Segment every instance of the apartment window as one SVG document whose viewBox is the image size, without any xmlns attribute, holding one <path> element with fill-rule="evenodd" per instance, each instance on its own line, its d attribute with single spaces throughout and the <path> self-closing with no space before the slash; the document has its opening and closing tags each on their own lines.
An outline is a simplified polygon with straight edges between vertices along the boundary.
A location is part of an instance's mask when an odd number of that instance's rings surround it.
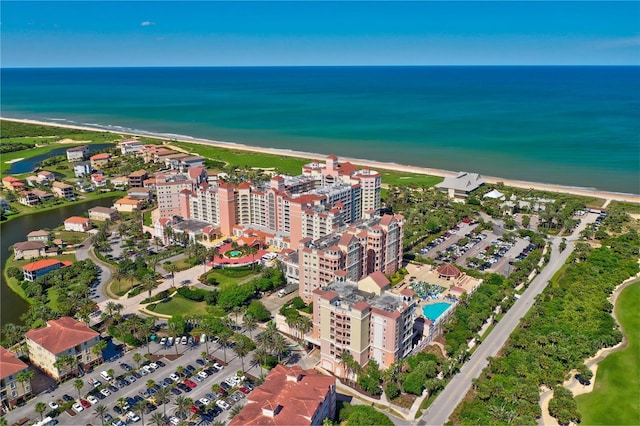
<svg viewBox="0 0 640 426">
<path fill-rule="evenodd" d="M 13 390 L 15 391 L 11 391 L 13 392 L 11 393 L 13 397 L 17 397 L 18 396 L 17 391 Z"/>
</svg>

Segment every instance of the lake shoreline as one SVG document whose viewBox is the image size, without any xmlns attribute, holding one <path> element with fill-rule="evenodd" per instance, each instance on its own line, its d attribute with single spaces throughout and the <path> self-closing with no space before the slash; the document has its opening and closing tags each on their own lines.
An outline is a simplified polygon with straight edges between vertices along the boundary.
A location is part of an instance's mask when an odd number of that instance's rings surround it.
<svg viewBox="0 0 640 426">
<path fill-rule="evenodd" d="M 89 131 L 102 132 L 138 137 L 150 137 L 166 140 L 170 142 L 174 141 L 204 145 L 235 150 L 308 159 L 322 159 L 325 155 L 310 152 L 285 149 L 257 147 L 238 143 L 189 137 L 181 135 L 169 135 L 161 133 L 145 132 L 132 132 L 81 125 L 62 124 L 37 120 L 0 117 L 1 120 L 30 124 Z M 506 186 L 524 189 L 529 189 L 599 198 L 603 199 L 636 203 L 640 203 L 640 195 L 635 194 L 606 191 L 590 188 L 566 186 L 502 178 L 482 175 L 486 182 L 491 184 L 502 183 Z M 342 161 L 347 161 L 359 166 L 383 170 L 387 170 L 444 177 L 451 177 L 456 176 L 457 172 L 440 169 L 398 164 L 391 162 L 384 162 L 348 157 L 340 157 Z"/>
</svg>

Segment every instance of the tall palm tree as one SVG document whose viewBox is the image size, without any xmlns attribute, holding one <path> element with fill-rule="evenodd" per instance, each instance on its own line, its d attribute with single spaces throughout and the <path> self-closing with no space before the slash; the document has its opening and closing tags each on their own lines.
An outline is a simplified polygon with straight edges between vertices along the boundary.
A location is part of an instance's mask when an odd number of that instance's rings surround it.
<svg viewBox="0 0 640 426">
<path fill-rule="evenodd" d="M 93 346 L 92 345 L 91 352 L 98 358 L 102 358 L 102 354 L 104 350 L 107 346 L 107 342 L 105 340 L 101 340 L 98 342 Z"/>
<path fill-rule="evenodd" d="M 47 406 L 44 402 L 40 401 L 41 402 L 36 403 L 34 408 L 36 412 L 36 413 L 40 414 L 41 420 L 43 419 L 43 415 L 46 410 L 47 410 Z"/>
<path fill-rule="evenodd" d="M 76 388 L 78 392 L 78 398 L 80 401 L 81 397 L 81 390 L 84 386 L 84 381 L 81 379 L 76 379 L 73 383 L 74 388 Z"/>
<path fill-rule="evenodd" d="M 121 397 L 117 399 L 116 405 L 119 406 L 124 412 L 124 408 L 127 404 L 127 402 L 126 398 L 122 397 Z"/>
<path fill-rule="evenodd" d="M 180 395 L 175 399 L 174 404 L 176 408 L 175 412 L 179 417 L 184 418 L 186 415 L 187 411 L 190 407 L 189 400 L 189 398 Z"/>
<path fill-rule="evenodd" d="M 218 336 L 220 345 L 223 349 L 224 359 L 225 364 L 227 363 L 226 354 L 226 349 L 231 340 L 232 334 L 233 334 L 231 330 L 226 328 L 220 332 Z"/>
<path fill-rule="evenodd" d="M 235 344 L 233 348 L 234 351 L 241 359 L 242 370 L 245 371 L 244 362 L 244 357 L 252 351 L 255 347 L 252 341 L 246 336 L 238 333 L 234 336 L 233 340 Z"/>
<path fill-rule="evenodd" d="M 154 319 L 152 318 L 145 318 L 141 323 L 139 326 L 139 333 L 145 338 L 147 349 L 147 353 L 150 354 L 150 349 L 149 345 L 150 341 L 150 335 L 153 329 L 154 325 Z"/>
<path fill-rule="evenodd" d="M 149 388 L 153 388 L 155 385 L 156 384 L 154 380 L 152 379 L 148 379 L 145 384 L 146 387 Z"/>
<path fill-rule="evenodd" d="M 243 322 L 245 327 L 249 332 L 250 336 L 249 336 L 252 340 L 253 338 L 252 333 L 257 327 L 257 322 L 255 318 L 252 314 L 248 313 L 246 314 L 245 314 L 243 318 Z"/>
<path fill-rule="evenodd" d="M 350 380 L 352 364 L 354 360 L 354 359 L 350 351 L 345 349 L 346 350 L 343 350 L 340 356 L 340 364 L 343 368 L 345 378 L 349 381 Z"/>
<path fill-rule="evenodd" d="M 108 408 L 104 405 L 97 405 L 94 411 L 94 417 L 99 417 L 101 421 L 101 426 L 104 426 L 104 419 L 105 415 L 108 411 Z"/>
<path fill-rule="evenodd" d="M 280 334 L 276 334 L 273 338 L 272 343 L 272 347 L 273 353 L 277 356 L 278 360 L 279 363 L 280 361 L 280 357 L 286 352 L 288 345 L 286 339 Z"/>
<path fill-rule="evenodd" d="M 172 336 L 176 337 L 177 338 L 178 337 L 179 325 L 173 322 L 169 322 L 168 325 L 168 330 L 171 332 Z M 176 355 L 178 355 L 178 346 L 177 341 L 175 345 Z"/>
<path fill-rule="evenodd" d="M 30 382 L 30 381 L 34 376 L 35 378 L 35 372 L 31 370 L 25 370 L 18 372 L 16 375 L 16 381 L 23 383 L 23 388 L 25 383 Z"/>
<path fill-rule="evenodd" d="M 151 423 L 157 426 L 165 426 L 169 424 L 166 418 L 166 412 L 164 416 L 163 414 L 158 412 L 154 412 L 151 416 Z"/>
<path fill-rule="evenodd" d="M 313 323 L 311 319 L 305 316 L 301 316 L 298 322 L 297 327 L 301 334 L 300 341 L 301 344 L 304 340 L 304 336 L 308 333 L 313 329 Z"/>
<path fill-rule="evenodd" d="M 158 404 L 164 405 L 163 406 L 163 413 L 166 418 L 166 403 L 169 402 L 170 396 L 169 392 L 170 392 L 169 388 L 164 388 L 164 387 L 159 389 L 156 393 L 155 398 Z"/>
<path fill-rule="evenodd" d="M 141 400 L 143 401 L 138 401 L 132 408 L 133 411 L 141 417 L 141 425 L 144 426 L 145 421 L 144 420 L 144 416 L 146 408 L 147 401 L 145 400 Z"/>
<path fill-rule="evenodd" d="M 138 366 L 139 369 L 143 361 L 143 357 L 139 352 L 135 352 L 133 355 L 133 360 Z"/>
<path fill-rule="evenodd" d="M 147 265 L 151 268 L 155 276 L 156 270 L 157 265 L 159 261 L 159 260 L 157 256 L 151 255 L 152 256 L 148 256 L 146 260 Z"/>
<path fill-rule="evenodd" d="M 254 351 L 252 360 L 257 363 L 261 367 L 261 372 L 265 371 L 263 366 L 266 362 L 269 356 L 269 354 L 266 349 L 262 346 L 260 346 Z"/>
<path fill-rule="evenodd" d="M 178 269 L 177 265 L 174 264 L 170 262 L 166 262 L 163 266 L 166 272 L 170 273 L 171 274 L 172 282 L 172 287 L 175 287 L 175 273 Z"/>
<path fill-rule="evenodd" d="M 118 282 L 118 292 L 120 292 L 120 284 L 122 280 L 126 277 L 126 273 L 122 268 L 118 268 L 113 272 L 112 277 L 112 279 Z"/>
<path fill-rule="evenodd" d="M 148 297 L 151 298 L 151 294 L 152 290 L 156 288 L 158 284 L 154 276 L 150 274 L 144 276 L 141 283 L 143 290 L 144 291 L 148 291 Z"/>
<path fill-rule="evenodd" d="M 209 320 L 205 319 L 202 323 L 201 325 L 203 333 L 206 334 L 205 344 L 207 356 L 209 353 L 209 349 L 208 345 L 210 337 L 213 335 L 215 328 L 213 322 Z"/>
</svg>

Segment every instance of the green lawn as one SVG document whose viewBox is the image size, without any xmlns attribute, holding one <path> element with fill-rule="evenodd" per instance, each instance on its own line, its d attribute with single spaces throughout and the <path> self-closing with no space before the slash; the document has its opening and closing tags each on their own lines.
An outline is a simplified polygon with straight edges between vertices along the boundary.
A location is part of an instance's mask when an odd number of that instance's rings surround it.
<svg viewBox="0 0 640 426">
<path fill-rule="evenodd" d="M 17 279 L 8 277 L 7 270 L 10 267 L 16 267 L 20 269 L 27 264 L 36 261 L 36 259 L 23 260 L 25 259 L 18 260 L 14 260 L 14 256 L 12 253 L 5 263 L 3 271 L 3 274 L 9 288 L 17 294 L 23 299 L 31 303 L 31 299 L 27 297 L 23 289 L 20 285 L 20 283 Z M 64 254 L 53 257 L 56 259 L 75 262 L 75 254 Z M 57 306 L 57 295 L 51 299 L 52 292 L 50 288 L 48 295 L 50 296 L 49 306 L 52 307 Z"/>
<path fill-rule="evenodd" d="M 112 280 L 109 284 L 108 291 L 118 296 L 122 296 L 126 294 L 129 290 L 139 284 L 139 282 L 136 278 L 132 281 L 129 279 L 123 279 L 119 281 L 117 280 Z"/>
<path fill-rule="evenodd" d="M 154 310 L 155 313 L 167 315 L 185 315 L 191 313 L 197 313 L 206 314 L 207 312 L 206 308 L 207 306 L 205 302 L 197 302 L 189 300 L 177 294 L 176 294 L 167 302 L 161 302 L 157 304 Z"/>
<path fill-rule="evenodd" d="M 640 425 L 640 311 L 637 304 L 640 299 L 640 281 L 624 289 L 618 298 L 615 309 L 619 321 L 628 340 L 628 346 L 623 350 L 609 355 L 599 364 L 593 392 L 576 397 L 579 411 L 582 415 L 582 424 L 589 425 Z"/>
<path fill-rule="evenodd" d="M 89 237 L 88 233 L 79 232 L 71 231 L 54 231 L 54 238 L 58 238 L 67 243 L 74 244 L 78 244 L 80 243 Z"/>
<path fill-rule="evenodd" d="M 214 277 L 218 281 L 219 285 L 223 286 L 228 285 L 236 285 L 249 279 L 254 277 L 258 277 L 259 273 L 249 270 L 242 270 L 234 271 L 233 277 L 223 273 L 222 273 L 217 270 L 213 270 L 208 273 L 207 277 Z M 235 269 L 234 267 L 229 269 Z"/>
</svg>

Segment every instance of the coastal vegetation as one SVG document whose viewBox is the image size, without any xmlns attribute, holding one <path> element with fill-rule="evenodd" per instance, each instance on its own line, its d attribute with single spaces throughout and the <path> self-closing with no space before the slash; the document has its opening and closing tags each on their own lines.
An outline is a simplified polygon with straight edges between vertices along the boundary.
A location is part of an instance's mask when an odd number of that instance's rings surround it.
<svg viewBox="0 0 640 426">
<path fill-rule="evenodd" d="M 609 355 L 599 363 L 593 391 L 576 397 L 577 409 L 581 415 L 583 424 L 618 425 L 635 425 L 640 424 L 640 377 L 638 373 L 638 354 L 640 350 L 640 312 L 637 308 L 637 304 L 640 299 L 640 282 L 636 282 L 623 290 L 618 297 L 615 308 L 616 316 L 626 337 L 627 343 L 624 348 Z"/>
<path fill-rule="evenodd" d="M 492 359 L 480 378 L 476 380 L 468 398 L 457 410 L 453 420 L 463 424 L 480 424 L 501 423 L 536 424 L 540 414 L 538 388 L 543 385 L 553 389 L 564 381 L 572 369 L 581 369 L 585 359 L 595 354 L 601 348 L 613 346 L 621 340 L 621 333 L 618 329 L 611 314 L 613 306 L 607 300 L 613 289 L 623 281 L 638 272 L 637 256 L 640 243 L 637 233 L 631 232 L 609 237 L 601 247 L 589 250 L 579 258 L 574 254 L 570 259 L 570 263 L 560 275 L 555 276 L 532 308 L 523 319 L 520 327 L 514 331 L 499 357 Z M 574 402 L 563 393 L 559 403 L 570 402 L 558 408 L 558 401 L 554 402 L 555 412 L 563 415 L 557 420 L 580 422 L 581 414 L 573 408 Z"/>
</svg>

